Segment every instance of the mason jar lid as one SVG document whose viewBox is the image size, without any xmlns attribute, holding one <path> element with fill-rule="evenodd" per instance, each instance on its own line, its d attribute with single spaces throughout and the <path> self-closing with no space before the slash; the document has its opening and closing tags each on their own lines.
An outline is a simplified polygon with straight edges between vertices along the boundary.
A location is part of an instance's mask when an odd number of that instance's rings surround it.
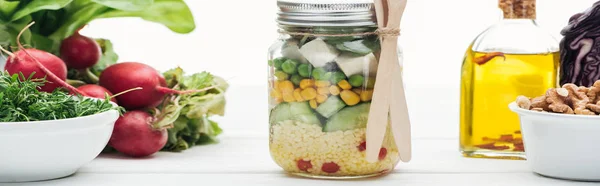
<svg viewBox="0 0 600 186">
<path fill-rule="evenodd" d="M 309 27 L 314 26 L 376 26 L 376 21 L 373 0 L 278 0 L 277 3 L 279 9 L 277 22 L 282 25 L 295 26 L 305 26 Z"/>
</svg>

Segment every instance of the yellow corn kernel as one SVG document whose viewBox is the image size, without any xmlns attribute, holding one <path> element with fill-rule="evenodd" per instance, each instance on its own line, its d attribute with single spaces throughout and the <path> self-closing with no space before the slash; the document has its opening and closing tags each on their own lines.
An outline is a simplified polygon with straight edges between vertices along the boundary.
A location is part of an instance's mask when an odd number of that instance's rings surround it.
<svg viewBox="0 0 600 186">
<path fill-rule="evenodd" d="M 306 101 L 302 98 L 301 93 L 302 89 L 298 88 L 294 90 L 293 95 L 296 101 L 299 102 Z"/>
<path fill-rule="evenodd" d="M 281 98 L 275 98 L 275 103 L 278 104 L 282 102 L 284 100 Z"/>
<path fill-rule="evenodd" d="M 283 100 L 286 102 L 295 102 L 296 100 L 292 94 L 283 94 Z"/>
<path fill-rule="evenodd" d="M 316 81 L 315 84 L 317 87 L 328 87 L 332 84 L 328 81 Z"/>
<path fill-rule="evenodd" d="M 371 89 L 367 89 L 369 90 L 365 90 L 360 93 L 359 92 L 361 101 L 366 102 L 366 101 L 370 101 L 371 100 L 373 95 L 373 90 Z"/>
<path fill-rule="evenodd" d="M 317 103 L 322 103 L 326 101 L 328 97 L 327 95 L 318 95 L 316 98 Z"/>
<path fill-rule="evenodd" d="M 340 94 L 340 90 L 341 91 L 339 87 L 335 85 L 333 85 L 329 87 L 329 90 L 332 95 L 336 95 L 336 96 Z"/>
<path fill-rule="evenodd" d="M 273 86 L 273 87 L 275 90 L 279 90 L 279 81 L 274 81 Z"/>
<path fill-rule="evenodd" d="M 342 80 L 338 82 L 338 86 L 342 89 L 344 90 L 348 90 L 352 89 L 352 87 L 349 83 L 349 82 L 345 80 Z"/>
<path fill-rule="evenodd" d="M 360 101 L 359 95 L 354 92 L 350 90 L 343 90 L 340 94 L 341 99 L 349 106 L 352 106 L 358 104 Z"/>
<path fill-rule="evenodd" d="M 309 101 L 309 104 L 311 108 L 316 109 L 318 106 L 317 101 L 314 99 L 313 99 Z"/>
<path fill-rule="evenodd" d="M 328 95 L 330 94 L 329 89 L 328 87 L 319 87 L 317 90 L 318 94 L 321 95 Z"/>
<path fill-rule="evenodd" d="M 300 88 L 305 89 L 309 87 L 313 87 L 315 85 L 315 81 L 311 79 L 305 79 L 301 80 L 299 84 Z"/>
<path fill-rule="evenodd" d="M 301 95 L 304 100 L 311 100 L 316 98 L 317 96 L 317 92 L 314 88 L 310 87 L 308 88 L 307 88 L 301 91 Z"/>
<path fill-rule="evenodd" d="M 277 91 L 278 90 L 272 89 L 270 94 L 272 98 L 282 98 L 282 96 L 281 92 Z"/>
<path fill-rule="evenodd" d="M 294 86 L 292 82 L 287 80 L 285 81 L 281 81 L 279 84 L 279 88 L 282 94 L 284 95 L 288 94 L 293 97 L 292 94 L 294 90 Z"/>
<path fill-rule="evenodd" d="M 362 91 L 362 89 L 360 88 L 355 88 L 353 89 L 352 90 L 352 91 L 360 95 Z"/>
</svg>

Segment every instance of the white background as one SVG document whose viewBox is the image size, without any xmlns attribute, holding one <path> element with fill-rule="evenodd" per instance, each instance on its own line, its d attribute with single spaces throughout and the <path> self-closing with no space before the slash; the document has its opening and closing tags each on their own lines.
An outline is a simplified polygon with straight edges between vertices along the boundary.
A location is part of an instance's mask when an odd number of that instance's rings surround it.
<svg viewBox="0 0 600 186">
<path fill-rule="evenodd" d="M 266 120 L 267 50 L 277 37 L 275 20 L 277 9 L 275 0 L 187 0 L 195 18 L 197 28 L 193 33 L 183 35 L 174 33 L 161 25 L 137 19 L 111 19 L 94 21 L 83 33 L 93 37 L 111 38 L 120 57 L 120 61 L 137 61 L 149 64 L 162 71 L 179 65 L 190 72 L 207 71 L 229 79 L 232 86 L 231 91 L 264 90 L 264 96 L 259 98 L 253 97 L 237 100 L 230 100 L 226 116 L 221 123 L 228 132 L 260 128 L 266 134 Z M 497 8 L 497 0 L 409 0 L 403 17 L 401 43 L 404 52 L 405 76 L 407 96 L 413 128 L 413 135 L 421 137 L 441 137 L 458 138 L 458 107 L 460 71 L 463 55 L 470 42 L 481 32 L 500 18 L 500 12 Z M 557 40 L 561 39 L 560 31 L 566 24 L 571 15 L 585 10 L 593 4 L 595 0 L 537 0 L 537 15 L 539 25 L 555 36 Z M 263 120 L 257 121 L 248 121 L 243 118 L 246 114 L 260 115 Z M 423 105 L 419 103 L 430 102 L 432 98 L 437 105 Z"/>
</svg>

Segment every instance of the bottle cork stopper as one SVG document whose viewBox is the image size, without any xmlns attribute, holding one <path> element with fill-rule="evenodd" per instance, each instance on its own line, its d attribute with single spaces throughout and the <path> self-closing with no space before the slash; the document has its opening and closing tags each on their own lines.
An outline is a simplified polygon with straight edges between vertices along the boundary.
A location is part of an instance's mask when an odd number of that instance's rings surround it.
<svg viewBox="0 0 600 186">
<path fill-rule="evenodd" d="M 507 19 L 536 19 L 536 0 L 499 0 L 499 7 L 503 12 L 504 18 Z"/>
</svg>

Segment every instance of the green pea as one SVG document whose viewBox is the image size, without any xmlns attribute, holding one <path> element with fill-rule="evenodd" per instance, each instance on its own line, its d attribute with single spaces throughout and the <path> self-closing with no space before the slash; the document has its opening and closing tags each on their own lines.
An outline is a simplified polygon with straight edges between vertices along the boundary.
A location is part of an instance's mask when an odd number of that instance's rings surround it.
<svg viewBox="0 0 600 186">
<path fill-rule="evenodd" d="M 275 58 L 277 59 L 273 59 L 273 65 L 277 70 L 281 70 L 282 66 L 282 64 L 287 60 L 284 58 Z"/>
<path fill-rule="evenodd" d="M 311 72 L 313 67 L 311 66 L 313 65 L 307 64 L 300 64 L 298 67 L 298 73 L 301 77 L 305 77 L 306 78 L 310 77 Z"/>
<path fill-rule="evenodd" d="M 289 77 L 290 76 L 286 73 L 282 71 L 276 71 L 274 74 L 275 77 L 279 80 L 287 80 Z"/>
<path fill-rule="evenodd" d="M 375 78 L 373 77 L 368 77 L 366 81 L 366 88 L 368 88 L 373 89 L 375 84 Z"/>
<path fill-rule="evenodd" d="M 294 61 L 295 60 L 288 59 L 281 66 L 283 71 L 289 74 L 295 74 L 297 72 L 297 68 L 298 62 Z"/>
<path fill-rule="evenodd" d="M 346 79 L 346 77 L 344 73 L 339 71 L 335 71 L 337 72 L 333 72 L 333 74 L 331 78 L 331 82 L 334 84 L 336 84 L 340 81 Z"/>
<path fill-rule="evenodd" d="M 350 85 L 352 85 L 354 87 L 361 87 L 363 85 L 364 81 L 365 80 L 363 76 L 359 74 L 354 74 L 356 75 L 353 75 L 349 77 L 349 81 Z"/>
<path fill-rule="evenodd" d="M 328 72 L 323 68 L 318 67 L 320 68 L 316 68 L 312 71 L 312 75 L 313 79 L 320 80 L 323 75 L 324 77 L 325 72 L 326 73 Z"/>
<path fill-rule="evenodd" d="M 327 73 L 323 74 L 319 80 L 330 80 L 333 76 L 333 72 L 325 72 Z"/>
<path fill-rule="evenodd" d="M 292 75 L 290 79 L 293 84 L 297 86 L 298 86 L 300 82 L 302 79 L 303 78 L 299 75 L 297 74 L 293 74 L 295 75 Z"/>
</svg>

